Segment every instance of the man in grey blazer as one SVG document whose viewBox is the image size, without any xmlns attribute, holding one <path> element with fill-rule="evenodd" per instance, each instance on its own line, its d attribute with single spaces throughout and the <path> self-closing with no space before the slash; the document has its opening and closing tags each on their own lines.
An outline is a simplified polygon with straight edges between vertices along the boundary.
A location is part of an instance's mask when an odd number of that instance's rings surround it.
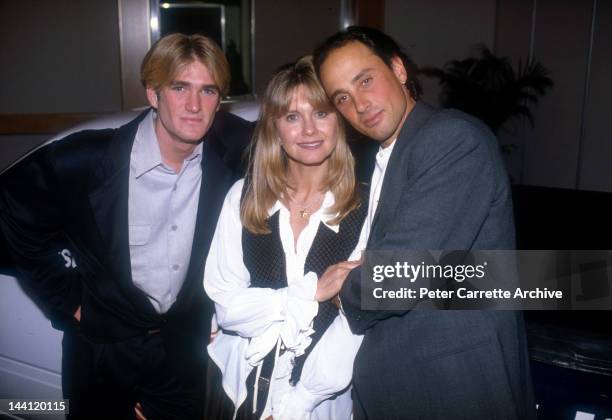
<svg viewBox="0 0 612 420">
<path fill-rule="evenodd" d="M 481 122 L 458 111 L 436 110 L 418 100 L 422 90 L 415 76 L 416 66 L 386 34 L 370 28 L 351 27 L 330 37 L 314 53 L 314 63 L 323 85 L 336 107 L 355 129 L 381 143 L 371 185 L 371 205 L 366 226 L 367 250 L 476 250 L 513 249 L 515 245 L 510 187 L 495 137 Z M 353 374 L 355 418 L 393 419 L 412 418 L 521 419 L 536 418 L 523 320 L 520 313 L 509 311 L 413 311 L 361 310 L 361 268 L 347 262 L 330 268 L 320 279 L 318 293 L 333 297 L 339 290 L 341 304 L 353 333 L 365 335 L 355 360 Z"/>
</svg>

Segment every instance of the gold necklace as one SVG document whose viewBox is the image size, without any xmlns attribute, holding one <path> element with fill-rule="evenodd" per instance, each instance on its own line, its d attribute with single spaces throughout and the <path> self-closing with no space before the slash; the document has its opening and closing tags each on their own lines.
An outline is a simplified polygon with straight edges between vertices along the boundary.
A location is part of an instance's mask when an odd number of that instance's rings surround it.
<svg viewBox="0 0 612 420">
<path fill-rule="evenodd" d="M 300 207 L 302 208 L 297 210 L 297 211 L 301 219 L 307 219 L 313 212 L 311 211 L 311 207 L 318 203 L 322 196 L 316 197 L 313 201 L 309 202 L 311 203 L 305 202 L 298 203 L 293 197 L 289 196 L 290 200 L 291 204 L 292 202 L 296 207 Z"/>
</svg>

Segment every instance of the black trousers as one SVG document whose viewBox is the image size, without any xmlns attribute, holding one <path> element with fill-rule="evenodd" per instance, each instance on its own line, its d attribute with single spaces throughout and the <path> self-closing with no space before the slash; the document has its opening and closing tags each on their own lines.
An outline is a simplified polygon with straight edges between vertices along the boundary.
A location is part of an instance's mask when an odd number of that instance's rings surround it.
<svg viewBox="0 0 612 420">
<path fill-rule="evenodd" d="M 76 331 L 65 332 L 63 340 L 62 381 L 64 398 L 69 399 L 70 419 L 135 419 L 134 407 L 136 403 L 140 403 L 147 420 L 194 419 L 201 420 L 203 415 L 205 388 L 206 354 L 203 348 L 200 357 L 176 357 L 170 354 L 167 343 L 161 334 L 145 335 L 114 343 L 96 343 Z"/>
</svg>

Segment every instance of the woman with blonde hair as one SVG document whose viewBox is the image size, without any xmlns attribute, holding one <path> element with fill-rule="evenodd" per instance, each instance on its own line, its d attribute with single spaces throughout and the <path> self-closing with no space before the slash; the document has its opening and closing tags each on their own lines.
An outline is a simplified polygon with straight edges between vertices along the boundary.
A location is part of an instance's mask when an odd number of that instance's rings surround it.
<svg viewBox="0 0 612 420">
<path fill-rule="evenodd" d="M 206 265 L 204 284 L 206 292 L 215 303 L 218 332 L 208 348 L 209 355 L 220 370 L 224 390 L 233 407 L 233 413 L 238 419 L 283 418 L 289 405 L 294 418 L 347 419 L 351 417 L 352 403 L 348 389 L 318 404 L 311 413 L 302 415 L 297 412 L 298 401 L 287 401 L 287 396 L 303 375 L 326 377 L 330 372 L 317 371 L 318 361 L 311 361 L 303 368 L 309 355 L 338 313 L 338 307 L 330 301 L 321 301 L 318 280 L 330 265 L 349 270 L 360 263 L 346 261 L 357 244 L 368 206 L 355 178 L 354 161 L 346 141 L 343 125 L 315 75 L 310 56 L 281 68 L 267 85 L 251 149 L 247 178 L 236 182 L 226 197 Z M 342 354 L 325 354 L 326 358 L 341 358 Z"/>
</svg>

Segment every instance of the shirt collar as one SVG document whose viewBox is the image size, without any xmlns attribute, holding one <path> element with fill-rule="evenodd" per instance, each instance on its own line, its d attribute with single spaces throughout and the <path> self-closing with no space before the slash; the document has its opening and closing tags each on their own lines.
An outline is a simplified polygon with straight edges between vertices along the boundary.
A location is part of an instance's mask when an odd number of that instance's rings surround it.
<svg viewBox="0 0 612 420">
<path fill-rule="evenodd" d="M 156 111 L 151 111 L 140 123 L 135 138 L 131 156 L 131 160 L 136 178 L 140 177 L 151 170 L 160 165 L 164 166 L 160 151 L 155 128 L 155 122 L 157 115 Z M 200 142 L 189 157 L 185 159 L 185 162 L 192 161 L 199 164 L 202 158 L 203 142 Z"/>
<path fill-rule="evenodd" d="M 338 214 L 332 214 L 329 210 L 335 203 L 335 199 L 331 191 L 327 191 L 324 196 L 323 202 L 319 210 L 312 214 L 311 217 L 319 218 L 320 221 L 327 227 L 336 233 L 340 232 L 339 231 L 339 224 L 329 224 Z M 270 216 L 282 209 L 289 211 L 283 203 L 279 199 L 268 212 Z"/>
<path fill-rule="evenodd" d="M 385 148 L 381 147 L 380 145 L 379 150 L 376 155 L 376 163 L 382 167 L 384 168 L 386 165 L 389 159 L 395 145 L 397 141 L 397 139 L 395 139 L 390 145 Z"/>
<path fill-rule="evenodd" d="M 192 153 L 189 157 L 184 160 L 187 161 L 192 161 L 195 163 L 200 164 L 202 159 L 203 143 L 203 141 L 200 141 L 194 149 Z"/>
</svg>

